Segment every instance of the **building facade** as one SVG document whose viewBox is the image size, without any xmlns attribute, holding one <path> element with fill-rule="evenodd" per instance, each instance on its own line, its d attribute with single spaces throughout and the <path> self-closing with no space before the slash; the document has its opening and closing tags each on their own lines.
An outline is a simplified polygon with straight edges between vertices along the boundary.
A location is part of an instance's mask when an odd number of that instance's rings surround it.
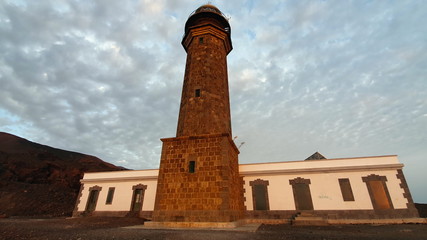
<svg viewBox="0 0 427 240">
<path fill-rule="evenodd" d="M 203 5 L 191 14 L 185 25 L 185 32 L 182 44 L 187 53 L 187 57 L 176 137 L 161 139 L 163 143 L 159 170 L 152 170 L 88 173 L 84 175 L 80 192 L 73 215 L 138 216 L 154 220 L 151 222 L 165 226 L 176 226 L 176 223 L 219 223 L 230 223 L 245 219 L 290 219 L 302 212 L 307 212 L 326 219 L 353 218 L 401 218 L 416 217 L 417 213 L 402 171 L 403 165 L 399 163 L 396 156 L 386 156 L 338 159 L 327 159 L 317 152 L 304 161 L 250 164 L 238 164 L 239 151 L 232 138 L 227 67 L 227 55 L 232 49 L 230 25 L 220 10 L 211 5 Z"/>
<path fill-rule="evenodd" d="M 410 192 L 402 171 L 403 164 L 399 163 L 397 155 L 369 157 L 334 159 L 326 159 L 250 164 L 239 164 L 239 172 L 243 179 L 244 204 L 245 208 L 244 219 L 280 219 L 289 220 L 297 214 L 303 212 L 309 212 L 328 219 L 372 219 L 409 218 L 418 217 Z M 155 203 L 159 170 L 142 170 L 140 171 L 130 171 L 87 173 L 81 181 L 82 187 L 74 214 L 76 216 L 88 214 L 98 216 L 127 216 L 132 215 L 152 219 Z"/>
</svg>

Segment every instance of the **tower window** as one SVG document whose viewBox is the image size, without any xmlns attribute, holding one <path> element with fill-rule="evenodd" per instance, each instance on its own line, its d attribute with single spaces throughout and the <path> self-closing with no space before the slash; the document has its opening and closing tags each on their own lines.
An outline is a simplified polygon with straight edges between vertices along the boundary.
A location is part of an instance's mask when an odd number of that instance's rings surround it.
<svg viewBox="0 0 427 240">
<path fill-rule="evenodd" d="M 189 173 L 194 173 L 195 171 L 195 161 L 189 161 Z"/>
<path fill-rule="evenodd" d="M 204 42 L 204 38 L 203 37 L 199 37 L 199 44 L 203 44 Z"/>
<path fill-rule="evenodd" d="M 196 89 L 195 92 L 195 97 L 200 97 L 201 93 L 200 89 Z"/>
</svg>

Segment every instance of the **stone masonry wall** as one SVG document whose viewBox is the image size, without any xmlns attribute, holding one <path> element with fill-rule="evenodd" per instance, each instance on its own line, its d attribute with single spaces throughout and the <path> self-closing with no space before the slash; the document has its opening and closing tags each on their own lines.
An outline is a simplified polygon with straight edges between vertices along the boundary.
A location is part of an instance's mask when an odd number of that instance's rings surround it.
<svg viewBox="0 0 427 240">
<path fill-rule="evenodd" d="M 179 221 L 192 222 L 226 222 L 235 221 L 243 217 L 244 213 L 243 198 L 243 182 L 241 176 L 239 178 L 237 157 L 238 151 L 228 134 L 216 134 L 191 137 L 185 137 L 162 139 L 163 145 L 155 206 L 153 214 L 153 221 L 166 222 L 175 222 Z M 195 170 L 193 174 L 189 170 L 189 161 L 195 161 Z"/>
<path fill-rule="evenodd" d="M 227 41 L 226 34 L 212 26 L 203 26 L 189 32 L 191 40 L 188 44 L 186 66 L 177 131 L 177 137 L 182 136 L 221 133 L 227 133 L 231 135 L 231 122 L 229 100 L 228 86 L 227 63 L 226 59 L 227 53 L 224 41 Z M 200 95 L 195 95 L 198 88 Z"/>
</svg>

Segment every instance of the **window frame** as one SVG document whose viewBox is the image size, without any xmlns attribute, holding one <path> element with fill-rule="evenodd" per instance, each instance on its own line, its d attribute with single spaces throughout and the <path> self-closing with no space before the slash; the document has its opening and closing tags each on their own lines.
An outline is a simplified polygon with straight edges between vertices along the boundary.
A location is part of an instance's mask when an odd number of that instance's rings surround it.
<svg viewBox="0 0 427 240">
<path fill-rule="evenodd" d="M 351 185 L 349 178 L 339 178 L 338 180 L 340 187 L 341 192 L 343 199 L 343 201 L 355 201 L 355 200 Z"/>
<path fill-rule="evenodd" d="M 188 172 L 191 173 L 195 173 L 196 171 L 196 161 L 189 161 L 189 167 Z"/>
<path fill-rule="evenodd" d="M 107 195 L 105 204 L 107 205 L 111 205 L 113 201 L 114 197 L 115 189 L 115 187 L 109 187 Z"/>
</svg>

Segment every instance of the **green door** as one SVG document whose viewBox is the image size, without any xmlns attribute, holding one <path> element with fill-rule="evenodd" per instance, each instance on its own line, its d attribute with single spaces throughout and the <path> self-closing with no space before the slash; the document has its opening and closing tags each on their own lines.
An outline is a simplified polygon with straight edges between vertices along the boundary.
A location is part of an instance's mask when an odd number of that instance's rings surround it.
<svg viewBox="0 0 427 240">
<path fill-rule="evenodd" d="M 313 206 L 309 185 L 304 183 L 303 183 L 292 184 L 294 194 L 296 209 L 299 210 L 313 210 Z"/>
<path fill-rule="evenodd" d="M 132 207 L 131 211 L 133 211 L 137 212 L 141 211 L 142 207 L 143 199 L 143 190 L 141 189 L 135 189 L 134 192 L 133 196 Z"/>
<path fill-rule="evenodd" d="M 86 210 L 84 211 L 91 213 L 89 212 L 93 212 L 96 208 L 97 200 L 98 200 L 99 190 L 91 190 L 89 194 L 88 201 L 86 206 Z"/>
<path fill-rule="evenodd" d="M 254 198 L 255 205 L 255 209 L 253 210 L 269 210 L 269 205 L 267 201 L 268 201 L 266 185 L 254 185 L 253 188 L 255 200 Z"/>
</svg>

